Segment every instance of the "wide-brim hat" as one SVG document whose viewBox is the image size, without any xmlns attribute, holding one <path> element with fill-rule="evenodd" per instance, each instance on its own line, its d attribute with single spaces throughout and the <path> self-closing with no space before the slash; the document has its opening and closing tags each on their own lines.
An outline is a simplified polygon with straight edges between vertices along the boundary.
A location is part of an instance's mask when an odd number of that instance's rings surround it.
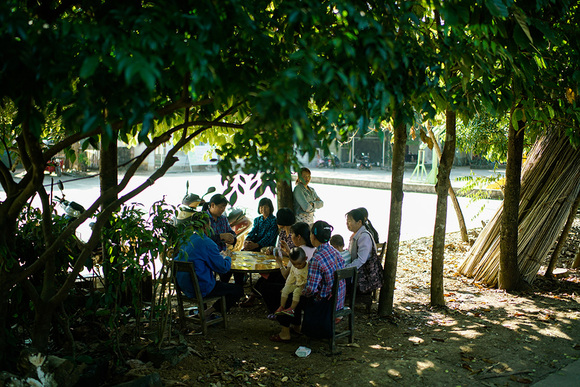
<svg viewBox="0 0 580 387">
<path fill-rule="evenodd" d="M 241 220 L 245 215 L 245 211 L 241 209 L 237 208 L 233 208 L 227 216 L 228 221 L 230 224 L 235 223 Z"/>
</svg>

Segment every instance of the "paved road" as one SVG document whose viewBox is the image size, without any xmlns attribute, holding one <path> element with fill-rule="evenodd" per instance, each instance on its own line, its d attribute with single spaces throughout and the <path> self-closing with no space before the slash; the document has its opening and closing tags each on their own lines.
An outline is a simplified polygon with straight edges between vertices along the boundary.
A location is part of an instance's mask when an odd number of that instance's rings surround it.
<svg viewBox="0 0 580 387">
<path fill-rule="evenodd" d="M 363 206 L 369 210 L 369 217 L 381 236 L 381 240 L 385 240 L 388 230 L 390 199 L 390 191 L 384 188 L 365 188 L 374 182 L 389 182 L 391 178 L 390 172 L 383 170 L 361 171 L 354 169 L 322 169 L 312 168 L 312 185 L 325 203 L 324 207 L 316 212 L 316 219 L 326 221 L 335 227 L 335 232 L 345 236 L 349 235 L 345 222 L 345 213 L 352 209 Z M 179 204 L 185 193 L 187 180 L 190 185 L 190 192 L 201 194 L 205 193 L 208 187 L 215 186 L 220 193 L 225 189 L 217 172 L 213 171 L 193 172 L 178 170 L 172 170 L 132 201 L 142 203 L 146 212 L 155 201 L 165 196 L 168 203 Z M 405 173 L 405 194 L 403 204 L 403 218 L 401 230 L 401 239 L 406 240 L 433 234 L 436 205 L 436 195 L 410 191 L 423 190 L 425 186 L 433 190 L 433 185 L 415 182 L 410 179 L 412 170 Z M 478 227 L 491 218 L 501 204 L 500 200 L 480 200 L 473 202 L 468 198 L 460 197 L 459 201 L 468 228 Z M 70 181 L 71 177 L 63 176 L 66 197 L 88 207 L 99 195 L 99 183 L 98 178 Z M 251 218 L 257 217 L 257 201 L 254 197 L 254 191 L 250 189 L 250 183 L 247 179 L 245 184 L 238 182 L 244 189 L 244 194 L 239 196 L 236 206 L 245 208 Z M 447 232 L 459 231 L 458 222 L 450 200 L 448 209 Z M 457 168 L 452 171 L 452 180 L 455 187 L 463 183 L 454 180 L 458 177 L 468 175 L 472 172 L 467 168 Z M 135 187 L 145 181 L 148 175 L 140 174 L 135 176 L 129 188 Z M 86 225 L 80 229 L 82 239 L 88 238 L 89 229 Z M 478 170 L 477 174 L 482 175 L 494 172 Z M 50 184 L 51 177 L 47 176 L 44 184 Z M 273 194 L 268 191 L 266 196 L 274 199 Z M 0 190 L 0 201 L 5 196 Z M 326 184 L 319 183 L 324 177 Z"/>
</svg>

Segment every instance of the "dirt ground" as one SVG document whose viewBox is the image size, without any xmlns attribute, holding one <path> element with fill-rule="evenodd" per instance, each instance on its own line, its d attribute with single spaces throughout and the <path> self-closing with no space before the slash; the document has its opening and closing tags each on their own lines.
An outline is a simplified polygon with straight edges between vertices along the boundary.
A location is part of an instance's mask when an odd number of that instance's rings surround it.
<svg viewBox="0 0 580 387">
<path fill-rule="evenodd" d="M 345 338 L 339 341 L 339 354 L 330 357 L 328 343 L 296 335 L 290 343 L 273 343 L 268 337 L 279 331 L 279 326 L 266 318 L 266 310 L 262 303 L 250 308 L 234 308 L 229 316 L 230 328 L 225 330 L 219 325 L 210 328 L 206 337 L 195 332 L 182 336 L 189 347 L 190 355 L 175 366 L 165 364 L 157 369 L 166 385 L 234 386 L 239 385 L 274 386 L 375 386 L 394 385 L 417 386 L 513 386 L 537 382 L 580 357 L 580 271 L 570 270 L 566 278 L 550 281 L 537 277 L 530 290 L 513 294 L 483 287 L 458 274 L 457 270 L 469 245 L 462 242 L 458 234 L 449 234 L 446 239 L 445 272 L 445 292 L 446 308 L 433 309 L 429 305 L 431 237 L 401 243 L 397 276 L 394 317 L 379 318 L 376 303 L 369 315 L 362 305 L 356 309 L 355 343 L 348 345 Z M 557 267 L 570 267 L 580 239 L 580 228 L 577 221 Z M 313 349 L 307 358 L 298 358 L 294 353 L 300 345 Z M 478 230 L 470 232 L 470 238 L 475 240 Z"/>
</svg>

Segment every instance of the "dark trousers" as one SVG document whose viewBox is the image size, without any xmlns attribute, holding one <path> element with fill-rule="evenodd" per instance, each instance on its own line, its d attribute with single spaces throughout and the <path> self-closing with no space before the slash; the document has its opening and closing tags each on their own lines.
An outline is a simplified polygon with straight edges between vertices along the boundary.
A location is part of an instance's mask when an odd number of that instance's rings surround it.
<svg viewBox="0 0 580 387">
<path fill-rule="evenodd" d="M 219 274 L 219 278 L 221 282 L 225 283 L 229 282 L 233 274 L 234 279 L 234 283 L 238 286 L 243 288 L 244 285 L 246 280 L 246 275 L 243 273 L 232 273 L 230 270 L 229 272 L 221 274 Z"/>
<path fill-rule="evenodd" d="M 268 278 L 260 277 L 254 286 L 253 293 L 254 293 L 262 297 L 268 311 L 272 313 L 280 307 L 281 291 L 285 284 L 285 279 L 279 271 L 269 273 Z"/>
<path fill-rule="evenodd" d="M 220 281 L 216 281 L 216 284 L 213 289 L 206 297 L 213 297 L 222 296 L 222 295 L 226 297 L 226 311 L 229 311 L 240 299 L 243 295 L 243 288 L 235 284 L 224 283 Z M 213 305 L 217 311 L 221 312 L 221 304 L 218 302 Z"/>
<path fill-rule="evenodd" d="M 294 316 L 292 317 L 283 314 L 278 316 L 277 314 L 276 319 L 282 326 L 286 327 L 290 327 L 290 325 L 299 326 L 302 324 L 302 314 L 303 306 L 305 302 L 306 298 L 302 296 L 297 306 L 294 311 Z M 286 307 L 290 306 L 292 302 L 292 294 L 290 294 L 287 302 Z M 279 307 L 279 301 L 278 304 Z"/>
</svg>

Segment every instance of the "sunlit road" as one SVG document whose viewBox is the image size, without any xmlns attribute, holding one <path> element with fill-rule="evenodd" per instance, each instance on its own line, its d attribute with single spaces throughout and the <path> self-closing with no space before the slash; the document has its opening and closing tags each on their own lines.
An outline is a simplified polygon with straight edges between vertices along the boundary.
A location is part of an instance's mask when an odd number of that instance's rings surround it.
<svg viewBox="0 0 580 387">
<path fill-rule="evenodd" d="M 368 209 L 370 219 L 381 236 L 381 241 L 385 240 L 388 232 L 390 200 L 390 191 L 375 189 L 329 185 L 311 183 L 325 204 L 316 214 L 316 220 L 324 220 L 334 226 L 335 231 L 347 239 L 350 234 L 346 227 L 345 214 L 351 209 L 362 206 Z M 153 203 L 165 196 L 167 203 L 178 205 L 185 194 L 187 180 L 189 183 L 189 191 L 203 195 L 209 187 L 215 186 L 218 192 L 223 192 L 220 175 L 215 172 L 181 172 L 169 173 L 131 201 L 143 204 L 143 209 L 147 212 Z M 401 241 L 433 234 L 436 206 L 436 195 L 406 192 L 404 196 Z M 489 221 L 502 202 L 498 200 L 481 200 L 470 203 L 470 199 L 460 197 L 459 201 L 468 228 L 480 227 L 483 221 Z M 65 184 L 64 192 L 67 199 L 75 201 L 88 208 L 99 195 L 99 183 L 98 178 L 74 181 L 67 181 L 68 177 L 63 175 L 62 180 Z M 254 197 L 254 191 L 249 189 L 250 183 L 248 178 L 243 186 L 245 194 L 238 193 L 238 200 L 235 206 L 245 208 L 249 217 L 253 218 L 258 216 L 257 201 Z M 457 218 L 451 202 L 449 199 L 446 232 L 459 231 Z M 144 182 L 148 175 L 143 174 L 135 176 L 129 188 L 124 193 Z M 89 230 L 86 225 L 79 230 L 82 239 L 87 239 Z M 5 200 L 5 193 L 0 190 L 0 200 Z M 271 192 L 267 190 L 266 197 L 275 198 Z M 55 183 L 54 194 L 61 194 Z M 50 184 L 51 179 L 48 175 L 45 180 L 45 184 Z M 37 198 L 33 204 L 39 203 Z M 340 169 L 335 172 L 340 175 Z M 316 175 L 315 169 L 312 176 Z"/>
</svg>

